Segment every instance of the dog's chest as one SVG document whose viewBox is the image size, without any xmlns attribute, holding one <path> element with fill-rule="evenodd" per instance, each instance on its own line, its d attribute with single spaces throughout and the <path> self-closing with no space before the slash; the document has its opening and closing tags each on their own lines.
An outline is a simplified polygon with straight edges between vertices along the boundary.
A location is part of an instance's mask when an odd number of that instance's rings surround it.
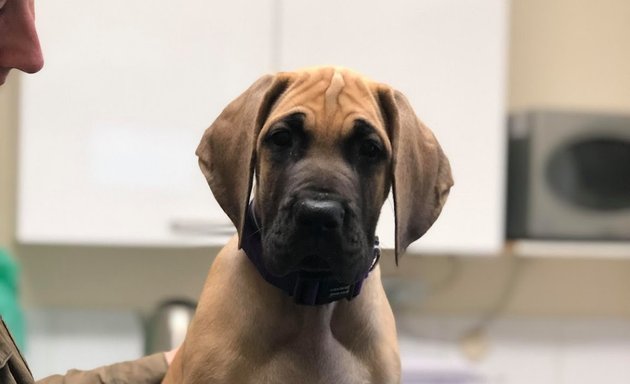
<svg viewBox="0 0 630 384">
<path fill-rule="evenodd" d="M 329 334 L 318 339 L 296 339 L 277 349 L 273 354 L 270 360 L 261 369 L 258 383 L 290 383 L 319 384 L 329 383 L 350 384 L 360 384 L 369 383 L 369 371 L 361 361 L 340 344 Z"/>
</svg>

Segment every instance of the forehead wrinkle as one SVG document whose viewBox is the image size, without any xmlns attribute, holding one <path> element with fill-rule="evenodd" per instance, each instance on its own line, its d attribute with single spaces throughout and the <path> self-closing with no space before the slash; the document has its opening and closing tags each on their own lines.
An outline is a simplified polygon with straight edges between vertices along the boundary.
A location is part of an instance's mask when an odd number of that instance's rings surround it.
<svg viewBox="0 0 630 384">
<path fill-rule="evenodd" d="M 272 114 L 277 115 L 284 115 L 287 111 L 292 110 L 305 109 L 317 115 L 317 111 L 321 109 L 320 105 L 324 104 L 323 97 L 328 84 L 322 73 L 304 72 L 295 77 L 295 80 L 274 106 Z"/>
<path fill-rule="evenodd" d="M 369 113 L 374 115 L 377 120 L 379 117 L 379 107 L 372 88 L 369 83 L 364 78 L 357 76 L 346 76 L 347 84 L 343 93 L 344 98 L 348 101 L 342 101 L 342 104 L 353 106 L 361 105 L 362 110 L 369 110 Z M 366 108 L 368 105 L 370 108 Z"/>
<path fill-rule="evenodd" d="M 371 107 L 369 111 L 371 116 L 370 117 L 374 119 L 374 123 L 379 123 L 383 124 L 383 121 L 379 104 L 375 96 L 375 91 L 364 79 L 360 78 L 356 78 L 354 84 L 358 89 L 355 96 L 354 101 L 358 104 L 365 105 L 369 105 Z"/>
<path fill-rule="evenodd" d="M 353 126 L 353 122 L 348 126 L 347 120 L 349 115 L 356 114 L 363 115 L 367 114 L 367 120 L 373 121 L 372 125 L 380 122 L 378 112 L 375 112 L 376 103 L 370 89 L 362 78 L 354 75 L 350 72 L 337 68 L 331 76 L 329 85 L 325 92 L 324 103 L 324 119 L 327 130 L 337 131 L 337 137 L 342 137 L 346 135 L 348 130 Z"/>
<path fill-rule="evenodd" d="M 324 111 L 325 115 L 334 115 L 334 110 L 340 107 L 339 100 L 340 95 L 345 85 L 344 79 L 341 73 L 337 71 L 335 71 L 331 78 L 329 85 L 325 92 L 325 99 Z"/>
<path fill-rule="evenodd" d="M 382 116 L 370 82 L 364 78 L 342 68 L 327 68 L 326 70 L 316 71 L 305 71 L 297 75 L 287 91 L 279 100 L 272 113 L 275 117 L 300 110 L 306 113 L 305 130 L 310 131 L 319 130 L 319 137 L 328 142 L 341 139 L 349 134 L 354 125 L 354 120 L 361 118 L 371 123 L 381 135 L 385 134 Z"/>
<path fill-rule="evenodd" d="M 381 136 L 386 135 L 386 133 L 382 119 L 380 115 L 380 110 L 374 98 L 368 88 L 365 88 L 355 93 L 344 93 L 344 96 L 348 98 L 348 101 L 341 104 L 348 106 L 344 116 L 343 125 L 344 135 L 348 135 L 351 132 L 356 120 L 363 120 L 370 124 Z"/>
</svg>

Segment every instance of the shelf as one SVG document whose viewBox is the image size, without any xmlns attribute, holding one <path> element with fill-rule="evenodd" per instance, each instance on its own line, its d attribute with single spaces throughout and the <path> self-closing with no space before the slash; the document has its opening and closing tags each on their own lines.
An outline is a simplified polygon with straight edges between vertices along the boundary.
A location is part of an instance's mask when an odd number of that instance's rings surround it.
<svg viewBox="0 0 630 384">
<path fill-rule="evenodd" d="M 571 241 L 531 240 L 515 240 L 506 242 L 506 254 L 521 257 L 547 257 L 570 258 L 588 258 L 613 259 L 630 258 L 630 242 L 611 242 Z"/>
</svg>

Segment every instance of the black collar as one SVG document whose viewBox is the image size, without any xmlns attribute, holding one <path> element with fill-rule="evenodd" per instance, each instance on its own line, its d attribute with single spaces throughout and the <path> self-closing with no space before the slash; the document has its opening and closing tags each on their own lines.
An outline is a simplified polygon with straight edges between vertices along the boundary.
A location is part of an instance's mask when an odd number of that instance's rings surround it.
<svg viewBox="0 0 630 384">
<path fill-rule="evenodd" d="M 352 284 L 345 284 L 338 281 L 327 272 L 296 271 L 280 277 L 272 275 L 263 265 L 262 254 L 261 231 L 254 216 L 253 203 L 249 204 L 242 235 L 241 246 L 262 277 L 269 283 L 280 289 L 293 298 L 297 304 L 310 305 L 316 305 L 327 304 L 344 298 L 350 300 L 359 295 L 364 280 L 377 264 L 380 257 L 380 250 L 378 238 L 375 238 L 373 262 L 370 268 L 359 281 Z"/>
</svg>

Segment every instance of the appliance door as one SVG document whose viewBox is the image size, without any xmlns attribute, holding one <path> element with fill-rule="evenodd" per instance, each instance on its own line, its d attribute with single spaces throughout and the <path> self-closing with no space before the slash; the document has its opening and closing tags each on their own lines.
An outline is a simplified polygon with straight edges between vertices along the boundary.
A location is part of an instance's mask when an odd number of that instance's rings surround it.
<svg viewBox="0 0 630 384">
<path fill-rule="evenodd" d="M 530 207 L 535 207 L 530 218 L 530 233 L 536 237 L 547 237 L 609 240 L 620 239 L 630 239 L 630 118 L 626 117 L 577 114 L 549 114 L 538 115 L 533 134 L 531 180 L 533 180 Z"/>
</svg>

